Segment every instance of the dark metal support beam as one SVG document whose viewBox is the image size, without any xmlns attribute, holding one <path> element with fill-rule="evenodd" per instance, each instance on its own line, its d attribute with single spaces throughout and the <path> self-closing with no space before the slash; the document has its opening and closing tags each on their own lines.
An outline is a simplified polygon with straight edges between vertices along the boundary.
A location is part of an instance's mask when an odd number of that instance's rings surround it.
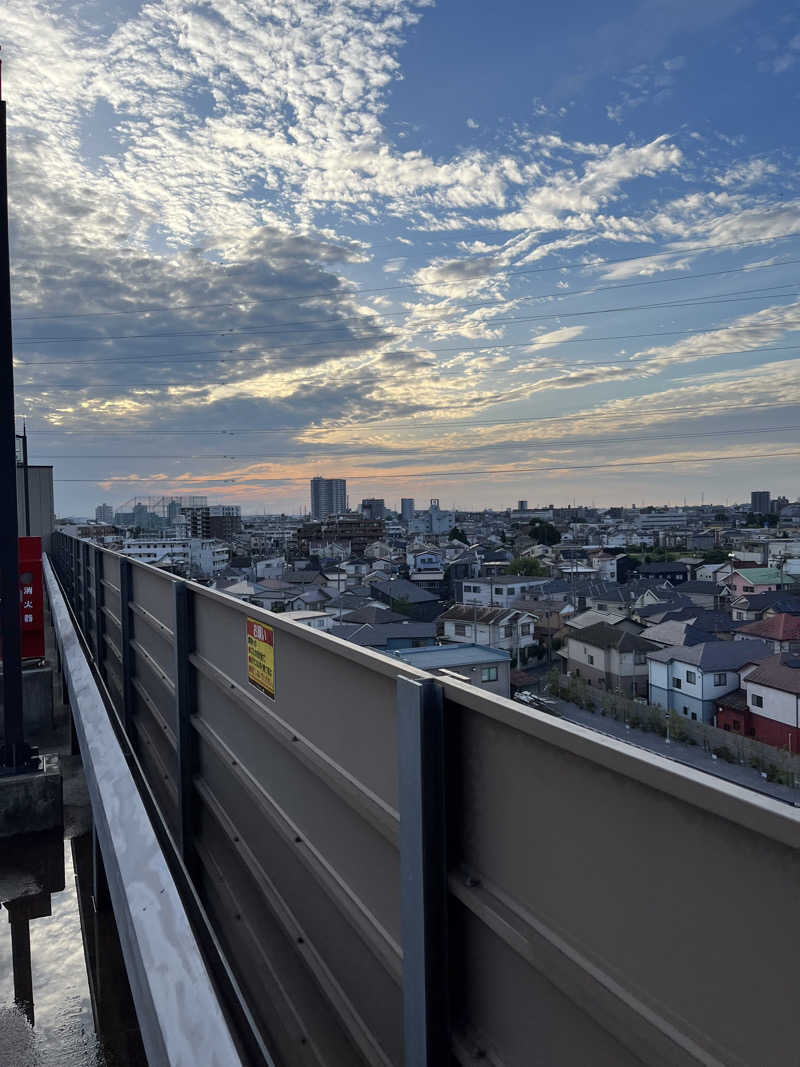
<svg viewBox="0 0 800 1067">
<path fill-rule="evenodd" d="M 21 653 L 21 635 L 18 574 L 19 570 L 16 446 L 9 248 L 6 122 L 6 104 L 0 99 L 0 507 L 3 515 L 0 525 L 0 620 L 3 646 L 4 728 L 3 765 L 16 771 L 23 768 L 27 759 L 23 725 L 23 699 Z"/>
<path fill-rule="evenodd" d="M 100 549 L 95 547 L 93 551 L 94 600 L 95 658 L 98 670 L 102 673 L 102 668 L 104 657 L 104 638 L 105 623 L 103 610 L 104 600 L 103 576 L 104 572 L 104 556 Z"/>
<path fill-rule="evenodd" d="M 180 823 L 179 827 L 181 855 L 191 874 L 195 863 L 193 806 L 196 739 L 191 719 L 195 706 L 195 686 L 194 669 L 189 658 L 194 649 L 194 594 L 186 582 L 178 581 L 174 583 L 175 688 L 177 720 Z"/>
<path fill-rule="evenodd" d="M 134 694 L 133 677 L 132 620 L 130 606 L 132 595 L 132 565 L 129 559 L 120 559 L 120 606 L 123 695 L 123 726 L 126 734 L 131 737 Z"/>
<path fill-rule="evenodd" d="M 437 1067 L 450 1061 L 447 931 L 447 869 L 445 791 L 444 714 L 441 687 L 433 680 L 420 681 L 399 677 L 397 683 L 398 783 L 400 819 L 400 858 L 402 906 L 404 1059 L 407 1067 Z"/>
</svg>

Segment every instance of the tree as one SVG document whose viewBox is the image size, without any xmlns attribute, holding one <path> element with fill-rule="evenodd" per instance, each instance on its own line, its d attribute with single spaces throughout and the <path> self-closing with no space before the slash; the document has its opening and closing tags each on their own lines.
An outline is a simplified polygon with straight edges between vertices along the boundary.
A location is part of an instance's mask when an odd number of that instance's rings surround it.
<svg viewBox="0 0 800 1067">
<path fill-rule="evenodd" d="M 542 577 L 546 576 L 546 572 L 537 559 L 526 557 L 519 557 L 512 560 L 509 564 L 507 573 L 529 577 Z"/>
<path fill-rule="evenodd" d="M 536 543 L 550 546 L 559 543 L 561 539 L 561 535 L 554 525 L 548 522 L 540 520 L 532 520 L 529 529 L 529 536 L 536 541 Z"/>
<path fill-rule="evenodd" d="M 463 542 L 464 544 L 468 544 L 468 539 L 460 528 L 455 526 L 449 531 L 449 540 L 457 540 Z"/>
</svg>

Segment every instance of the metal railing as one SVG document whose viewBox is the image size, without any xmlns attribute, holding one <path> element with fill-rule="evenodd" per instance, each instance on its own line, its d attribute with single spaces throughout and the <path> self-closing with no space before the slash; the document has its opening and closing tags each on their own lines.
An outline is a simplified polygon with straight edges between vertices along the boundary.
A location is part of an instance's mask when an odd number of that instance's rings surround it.
<svg viewBox="0 0 800 1067">
<path fill-rule="evenodd" d="M 794 990 L 798 936 L 800 811 L 450 679 L 440 679 L 78 539 L 56 534 L 53 549 L 58 573 L 107 692 L 111 713 L 127 738 L 262 1037 L 277 1064 L 436 1066 L 444 1063 L 612 1067 L 647 1064 L 782 1067 L 796 1058 L 800 1035 Z M 275 697 L 257 687 L 259 663 L 248 655 L 248 619 L 271 631 Z"/>
</svg>

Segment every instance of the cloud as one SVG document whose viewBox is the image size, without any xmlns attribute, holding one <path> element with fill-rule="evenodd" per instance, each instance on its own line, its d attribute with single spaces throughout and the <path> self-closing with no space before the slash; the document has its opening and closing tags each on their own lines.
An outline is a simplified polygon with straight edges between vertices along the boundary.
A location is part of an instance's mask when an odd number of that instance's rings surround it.
<svg viewBox="0 0 800 1067">
<path fill-rule="evenodd" d="M 468 117 L 466 120 L 466 125 L 471 129 L 479 129 L 479 124 L 473 119 Z"/>
</svg>

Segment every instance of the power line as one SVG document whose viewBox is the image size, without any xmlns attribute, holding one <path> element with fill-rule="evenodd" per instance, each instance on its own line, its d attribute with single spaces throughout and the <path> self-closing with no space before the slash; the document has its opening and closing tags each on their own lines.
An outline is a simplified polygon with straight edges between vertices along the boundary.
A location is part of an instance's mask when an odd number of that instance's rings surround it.
<svg viewBox="0 0 800 1067">
<path fill-rule="evenodd" d="M 598 469 L 609 471 L 624 470 L 630 467 L 658 466 L 691 463 L 723 462 L 765 458 L 776 459 L 800 455 L 800 450 L 778 452 L 741 454 L 734 456 L 722 455 L 639 461 L 626 461 L 612 464 L 606 463 L 579 465 L 535 467 L 488 468 L 476 470 L 413 472 L 400 474 L 338 475 L 348 481 L 373 481 L 445 478 L 498 474 L 533 474 L 557 471 L 572 471 Z M 149 484 L 156 482 L 166 484 L 177 480 L 162 476 L 147 479 L 140 476 L 124 478 L 109 477 L 96 479 L 53 479 L 59 482 L 81 483 L 102 485 L 115 482 L 127 484 L 138 482 Z M 260 486 L 257 480 L 221 479 L 210 477 L 199 481 L 208 483 L 248 485 L 255 488 Z M 271 478 L 262 478 L 261 482 L 304 483 L 308 481 L 307 477 L 287 478 L 276 476 Z"/>
<path fill-rule="evenodd" d="M 520 441 L 490 442 L 454 449 L 405 448 L 393 449 L 389 452 L 372 454 L 377 459 L 416 455 L 443 455 L 473 452 L 482 448 L 511 447 L 515 445 L 529 449 L 550 449 L 562 442 L 571 446 L 669 440 L 690 438 L 709 438 L 735 434 L 739 435 L 789 431 L 800 429 L 800 424 L 790 424 L 750 428 L 741 428 L 673 434 L 645 435 L 627 435 L 615 438 L 605 438 L 599 442 L 594 439 L 554 438 L 540 442 Z M 165 453 L 133 454 L 129 453 L 100 455 L 96 453 L 68 454 L 58 454 L 57 459 L 90 459 L 102 462 L 113 459 L 158 459 L 225 460 L 260 459 L 269 461 L 275 458 L 303 458 L 296 453 L 278 453 L 270 451 L 267 455 L 263 453 L 223 454 L 169 454 Z M 346 453 L 315 453 L 314 459 L 335 458 L 342 455 L 359 454 L 357 449 L 350 448 Z"/>
<path fill-rule="evenodd" d="M 715 271 L 688 273 L 670 277 L 644 279 L 607 286 L 594 286 L 580 290 L 562 290 L 541 294 L 530 294 L 519 299 L 526 301 L 594 294 L 630 288 L 676 283 L 746 272 L 750 273 L 800 263 L 800 259 L 795 258 L 777 262 L 738 267 Z M 105 318 L 164 311 L 211 310 L 221 308 L 239 308 L 245 305 L 258 306 L 270 300 L 244 299 L 216 303 L 163 305 L 154 307 L 142 306 L 120 311 L 70 313 L 43 315 L 15 316 L 13 322 L 64 320 L 82 318 Z M 462 304 L 447 311 L 446 315 L 452 315 L 483 307 L 491 307 L 515 298 L 501 298 Z M 312 320 L 301 320 L 285 323 L 282 327 L 318 325 L 359 320 L 366 316 L 361 315 Z M 374 312 L 385 318 L 408 315 L 408 309 L 391 312 Z M 432 316 L 433 321 L 445 316 Z"/>
<path fill-rule="evenodd" d="M 601 269 L 622 264 L 705 251 L 716 251 L 734 248 L 743 248 L 797 238 L 800 234 L 792 233 L 775 236 L 721 243 L 689 246 L 601 261 L 568 263 L 546 267 L 509 269 L 503 272 L 508 277 L 513 277 L 560 271 Z M 355 289 L 336 287 L 306 293 L 299 297 L 295 295 L 262 299 L 258 304 L 294 302 L 322 297 L 341 296 L 360 296 L 365 294 L 395 291 L 419 287 L 416 283 L 410 282 L 391 286 Z M 463 278 L 449 282 L 438 282 L 435 284 L 446 287 L 465 284 Z M 222 264 L 207 260 L 203 264 L 228 269 L 237 263 Z M 154 307 L 150 310 L 170 310 L 170 305 Z M 40 319 L 44 316 L 31 316 L 30 319 Z M 248 265 L 250 261 L 240 261 Z M 108 312 L 113 315 L 119 312 Z"/>
<path fill-rule="evenodd" d="M 177 387 L 195 390 L 208 390 L 238 384 L 232 381 L 221 382 L 215 381 L 194 383 L 181 379 L 170 382 L 162 379 L 146 382 L 133 382 L 77 383 L 71 385 L 58 382 L 53 388 L 82 390 L 111 388 L 115 390 L 136 389 L 158 391 L 166 387 Z M 612 360 L 571 362 L 552 360 L 552 365 L 541 368 L 541 373 L 559 369 L 567 371 L 606 367 L 628 366 L 632 369 L 647 370 L 647 361 L 635 362 L 629 357 L 621 357 Z M 755 354 L 760 355 L 775 352 L 798 352 L 797 345 L 767 347 L 703 353 L 703 359 L 729 355 Z M 377 368 L 370 377 L 343 379 L 344 384 L 353 385 L 385 384 L 378 379 L 381 371 Z M 37 381 L 17 383 L 19 389 L 35 387 L 42 392 L 48 392 L 39 388 Z M 315 384 L 311 378 L 307 377 L 300 383 L 307 387 Z M 251 378 L 242 378 L 241 383 L 246 384 Z M 61 361 L 51 361 L 57 365 Z M 38 364 L 18 364 L 24 366 Z M 431 367 L 431 371 L 440 369 Z M 448 380 L 439 378 L 439 382 Z M 529 347 L 526 342 L 523 347 Z"/>
<path fill-rule="evenodd" d="M 651 304 L 626 305 L 608 308 L 570 312 L 560 311 L 528 316 L 518 316 L 492 320 L 492 325 L 503 325 L 513 323 L 619 313 L 630 311 L 690 306 L 702 306 L 713 304 L 735 302 L 737 298 L 760 299 L 761 295 L 796 287 L 796 281 L 773 286 L 730 291 L 711 298 L 695 298 Z M 163 333 L 149 333 L 92 337 L 40 337 L 19 339 L 15 343 L 17 347 L 37 344 L 104 343 L 111 341 L 153 340 L 187 337 L 234 336 L 277 336 L 287 333 L 308 332 L 310 327 L 302 327 L 298 329 L 272 328 L 272 324 L 258 324 L 254 326 L 235 329 L 175 331 Z M 370 334 L 352 338 L 335 338 L 326 340 L 360 341 L 372 339 Z M 420 334 L 429 331 L 422 325 L 413 331 Z"/>
<path fill-rule="evenodd" d="M 78 436 L 85 435 L 110 437 L 133 434 L 195 436 L 289 433 L 328 433 L 341 430 L 361 430 L 372 424 L 360 422 L 316 427 L 261 427 L 253 428 L 189 430 L 181 429 L 122 428 L 113 430 L 74 430 L 48 427 L 40 428 L 28 426 L 29 437 L 35 434 L 59 434 L 67 436 Z M 593 413 L 582 414 L 578 412 L 562 416 L 526 416 L 495 420 L 461 420 L 394 424 L 389 420 L 380 422 L 381 429 L 436 429 L 507 425 L 534 422 L 541 423 L 618 419 L 631 413 Z M 786 401 L 757 404 L 746 402 L 737 405 L 717 406 L 713 408 L 708 404 L 676 407 L 639 407 L 635 415 L 662 414 L 683 414 L 701 411 L 705 415 L 719 414 L 744 408 L 748 410 L 761 410 L 797 406 L 797 401 Z"/>
<path fill-rule="evenodd" d="M 463 345 L 425 349 L 434 355 L 451 352 L 466 354 L 471 352 L 496 351 L 522 348 L 530 350 L 556 348 L 566 344 L 593 343 L 601 341 L 631 340 L 667 336 L 676 336 L 687 332 L 687 326 L 680 329 L 631 334 L 593 337 L 577 337 L 545 342 L 527 341 L 467 347 Z M 66 359 L 35 361 L 18 361 L 17 366 L 93 365 L 100 364 L 115 365 L 133 362 L 140 363 L 169 358 L 170 364 L 211 362 L 222 363 L 260 360 L 269 358 L 270 353 L 236 357 L 232 359 L 204 358 L 204 353 L 186 354 L 176 358 L 169 351 L 149 356 L 102 357 L 86 359 Z M 781 327 L 787 328 L 785 323 L 779 320 L 763 320 L 756 323 L 710 327 L 700 333 L 723 329 L 729 333 L 751 330 L 754 326 Z M 302 350 L 323 345 L 341 343 L 348 339 L 328 339 L 323 341 L 281 346 L 281 352 L 298 349 Z M 363 341 L 392 340 L 394 335 L 387 335 L 353 339 L 347 343 L 357 344 Z M 216 351 L 221 354 L 240 352 L 242 349 L 222 349 Z M 205 356 L 216 354 L 206 351 Z M 408 349 L 412 353 L 419 350 Z"/>
</svg>

